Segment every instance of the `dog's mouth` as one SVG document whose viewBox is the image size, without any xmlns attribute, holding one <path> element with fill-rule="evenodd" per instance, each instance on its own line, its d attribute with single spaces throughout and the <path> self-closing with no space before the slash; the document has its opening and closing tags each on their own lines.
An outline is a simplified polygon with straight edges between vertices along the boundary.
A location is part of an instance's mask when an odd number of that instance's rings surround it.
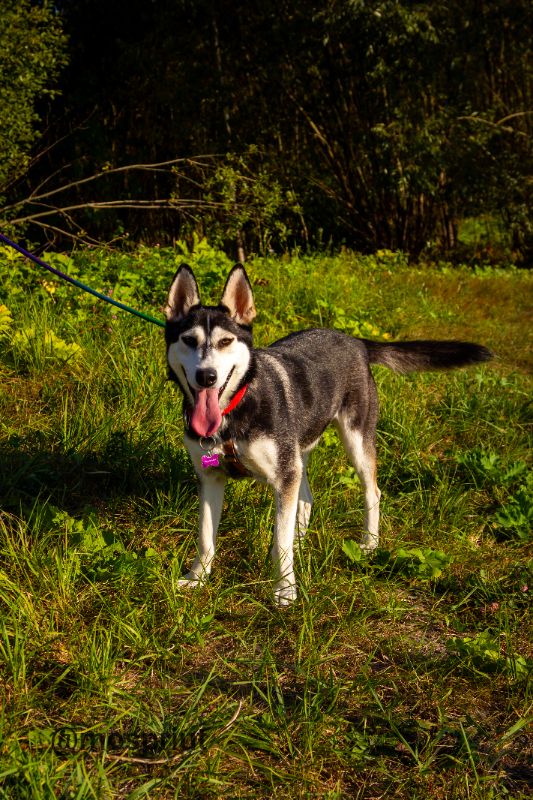
<svg viewBox="0 0 533 800">
<path fill-rule="evenodd" d="M 222 419 L 222 415 L 219 403 L 220 398 L 226 388 L 235 368 L 233 366 L 221 388 L 194 389 L 189 383 L 189 387 L 194 400 L 194 404 L 192 412 L 190 416 L 190 424 L 193 430 L 201 437 L 210 437 L 215 435 L 221 425 Z"/>
</svg>

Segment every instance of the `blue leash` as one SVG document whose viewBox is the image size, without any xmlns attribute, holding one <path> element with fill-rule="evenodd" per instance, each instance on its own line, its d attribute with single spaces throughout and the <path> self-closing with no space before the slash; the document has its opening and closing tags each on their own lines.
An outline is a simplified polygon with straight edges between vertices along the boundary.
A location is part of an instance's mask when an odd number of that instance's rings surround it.
<svg viewBox="0 0 533 800">
<path fill-rule="evenodd" d="M 38 257 L 11 240 L 6 236 L 0 232 L 0 240 L 17 251 L 25 257 L 62 279 L 90 294 L 116 307 L 161 327 L 165 327 L 165 322 L 145 313 L 132 308 L 104 294 L 97 291 L 48 264 Z"/>
</svg>

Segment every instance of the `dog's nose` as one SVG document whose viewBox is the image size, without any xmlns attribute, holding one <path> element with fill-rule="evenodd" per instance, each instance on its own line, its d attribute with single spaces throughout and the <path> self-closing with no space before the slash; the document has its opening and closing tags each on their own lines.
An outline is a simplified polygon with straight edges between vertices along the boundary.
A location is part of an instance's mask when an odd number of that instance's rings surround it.
<svg viewBox="0 0 533 800">
<path fill-rule="evenodd" d="M 204 369 L 198 369 L 196 372 L 196 380 L 199 386 L 204 388 L 208 388 L 212 386 L 216 383 L 217 378 L 217 374 L 215 370 L 211 368 L 206 368 Z"/>
</svg>

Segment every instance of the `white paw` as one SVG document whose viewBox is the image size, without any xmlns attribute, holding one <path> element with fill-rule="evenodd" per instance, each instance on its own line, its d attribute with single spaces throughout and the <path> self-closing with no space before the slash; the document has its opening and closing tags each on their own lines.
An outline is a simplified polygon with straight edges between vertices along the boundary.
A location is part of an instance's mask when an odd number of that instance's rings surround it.
<svg viewBox="0 0 533 800">
<path fill-rule="evenodd" d="M 369 553 L 373 551 L 378 547 L 379 541 L 379 535 L 366 532 L 362 536 L 359 543 L 360 547 L 363 552 Z"/>
<path fill-rule="evenodd" d="M 201 585 L 205 582 L 205 578 L 202 579 L 195 573 L 191 571 L 182 578 L 178 579 L 178 586 L 186 588 L 193 588 L 197 587 Z"/>
<path fill-rule="evenodd" d="M 293 583 L 276 587 L 274 591 L 274 601 L 278 607 L 286 607 L 292 604 L 296 600 L 297 594 L 296 584 Z"/>
</svg>

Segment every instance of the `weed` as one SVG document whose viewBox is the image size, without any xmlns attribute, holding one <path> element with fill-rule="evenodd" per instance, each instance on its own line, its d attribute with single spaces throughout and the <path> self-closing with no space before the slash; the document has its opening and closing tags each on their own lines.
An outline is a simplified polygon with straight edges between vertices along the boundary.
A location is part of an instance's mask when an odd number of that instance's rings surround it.
<svg viewBox="0 0 533 800">
<path fill-rule="evenodd" d="M 514 536 L 523 541 L 529 541 L 533 530 L 533 474 L 530 474 L 528 482 L 518 488 L 516 492 L 512 495 L 496 514 L 496 520 L 499 530 L 503 530 L 508 535 Z"/>
<path fill-rule="evenodd" d="M 519 460 L 511 464 L 506 464 L 499 454 L 492 452 L 487 452 L 478 447 L 471 450 L 457 454 L 456 459 L 457 463 L 463 466 L 473 481 L 478 488 L 488 483 L 508 485 L 513 483 L 527 472 L 527 465 L 525 461 Z"/>
<path fill-rule="evenodd" d="M 406 576 L 424 580 L 429 580 L 439 578 L 450 563 L 451 557 L 442 551 L 437 551 L 430 548 L 402 548 L 391 551 L 380 548 L 372 555 L 372 565 L 374 573 L 385 572 L 396 572 Z M 343 551 L 353 564 L 362 563 L 368 565 L 368 560 L 357 543 L 352 540 L 344 540 L 342 547 Z"/>
<path fill-rule="evenodd" d="M 513 463 L 507 463 L 495 452 L 486 452 L 479 448 L 456 455 L 456 462 L 466 469 L 468 475 L 473 481 L 477 489 L 488 486 L 496 493 L 503 488 L 505 492 L 503 501 L 494 516 L 493 530 L 509 538 L 515 537 L 524 541 L 529 541 L 533 527 L 533 473 L 528 468 L 525 460 L 518 460 Z"/>
<path fill-rule="evenodd" d="M 504 670 L 510 673 L 513 678 L 527 678 L 533 666 L 533 662 L 520 654 L 502 655 L 500 642 L 488 629 L 473 637 L 451 637 L 446 644 L 448 650 L 456 654 L 468 663 L 484 671 Z"/>
</svg>

